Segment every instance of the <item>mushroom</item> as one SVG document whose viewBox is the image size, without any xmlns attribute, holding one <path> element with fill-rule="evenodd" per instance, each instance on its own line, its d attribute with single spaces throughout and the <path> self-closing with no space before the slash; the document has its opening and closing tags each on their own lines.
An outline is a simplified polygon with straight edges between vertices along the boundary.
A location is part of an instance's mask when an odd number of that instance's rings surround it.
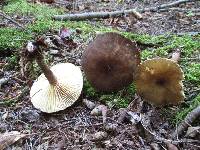
<svg viewBox="0 0 200 150">
<path fill-rule="evenodd" d="M 147 101 L 156 105 L 177 104 L 182 101 L 183 101 L 185 96 L 184 96 L 182 80 L 185 78 L 181 69 L 174 59 L 156 58 L 153 59 L 147 60 L 142 63 L 141 64 L 138 68 L 135 84 L 136 84 L 136 90 L 139 95 Z"/>
<path fill-rule="evenodd" d="M 110 92 L 119 90 L 128 85 L 132 83 L 135 73 L 136 69 L 140 62 L 140 54 L 136 44 L 130 40 L 124 37 L 117 33 L 110 32 L 104 34 L 98 35 L 94 41 L 89 44 L 87 48 L 83 53 L 82 60 L 82 64 L 83 70 L 87 79 L 94 88 L 99 91 Z"/>
<path fill-rule="evenodd" d="M 36 59 L 36 61 L 43 72 L 33 84 L 30 91 L 30 95 L 32 104 L 38 109 L 42 111 L 47 113 L 51 113 L 66 109 L 68 107 L 72 105 L 79 97 L 81 93 L 83 85 L 83 80 L 82 73 L 79 67 L 76 66 L 70 63 L 62 63 L 55 65 L 49 69 L 49 67 L 45 64 L 43 54 L 42 56 L 39 45 L 40 46 L 38 42 L 29 42 L 27 48 L 29 52 L 33 54 L 32 56 Z M 33 46 L 30 45 L 32 44 Z"/>
</svg>

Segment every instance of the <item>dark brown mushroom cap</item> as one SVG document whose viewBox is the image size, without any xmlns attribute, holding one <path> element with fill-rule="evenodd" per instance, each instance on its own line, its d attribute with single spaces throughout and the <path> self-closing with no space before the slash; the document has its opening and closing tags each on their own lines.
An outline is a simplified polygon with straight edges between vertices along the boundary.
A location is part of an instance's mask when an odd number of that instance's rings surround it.
<svg viewBox="0 0 200 150">
<path fill-rule="evenodd" d="M 95 40 L 89 44 L 87 48 L 84 52 L 82 58 L 82 64 L 83 70 L 86 76 L 86 77 L 93 87 L 99 91 L 107 91 L 105 92 L 115 91 L 119 90 L 126 86 L 128 86 L 131 82 L 132 84 L 133 79 L 136 69 L 140 62 L 140 54 L 138 49 L 135 43 L 117 33 L 114 33 L 110 32 L 112 33 L 108 33 L 102 34 L 97 36 Z"/>
<path fill-rule="evenodd" d="M 179 103 L 184 100 L 184 96 L 182 80 L 183 80 L 184 76 L 182 71 L 178 64 L 174 61 L 169 59 L 161 58 L 154 58 L 156 59 L 147 60 L 142 63 L 139 65 L 135 81 L 137 93 L 147 101 L 156 105 L 179 104 L 177 103 Z"/>
</svg>

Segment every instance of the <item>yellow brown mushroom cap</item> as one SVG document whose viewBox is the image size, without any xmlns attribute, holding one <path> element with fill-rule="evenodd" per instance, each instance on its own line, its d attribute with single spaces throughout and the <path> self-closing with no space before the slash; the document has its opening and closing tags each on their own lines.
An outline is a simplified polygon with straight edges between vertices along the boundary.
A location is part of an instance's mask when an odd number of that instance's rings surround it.
<svg viewBox="0 0 200 150">
<path fill-rule="evenodd" d="M 161 58 L 154 58 L 156 59 L 147 60 L 142 63 L 141 64 L 138 68 L 136 79 L 135 84 L 136 82 L 136 87 L 137 93 L 147 101 L 156 105 L 177 104 L 182 101 L 183 101 L 185 96 L 184 96 L 182 80 L 184 79 L 184 76 L 182 71 L 178 64 L 174 61 L 169 59 Z"/>
<path fill-rule="evenodd" d="M 50 113 L 55 112 L 66 109 L 68 107 L 72 105 L 79 97 L 81 93 L 83 85 L 83 80 L 82 73 L 79 67 L 76 66 L 70 63 L 61 63 L 51 67 L 51 70 L 55 76 L 57 80 L 57 81 L 56 85 L 51 85 L 47 79 L 43 74 L 40 75 L 31 88 L 30 94 L 31 98 L 31 101 L 35 107 L 39 109 L 44 112 Z"/>
</svg>

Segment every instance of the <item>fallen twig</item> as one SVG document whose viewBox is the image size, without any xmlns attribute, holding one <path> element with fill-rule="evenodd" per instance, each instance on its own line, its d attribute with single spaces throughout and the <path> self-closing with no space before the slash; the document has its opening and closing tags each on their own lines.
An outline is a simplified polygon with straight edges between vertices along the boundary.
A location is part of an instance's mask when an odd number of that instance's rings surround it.
<svg viewBox="0 0 200 150">
<path fill-rule="evenodd" d="M 160 9 L 159 12 L 172 11 L 186 12 L 191 12 L 195 13 L 196 12 L 200 12 L 200 9 L 192 9 L 178 8 L 169 8 L 165 9 Z"/>
<path fill-rule="evenodd" d="M 183 138 L 185 139 L 174 140 L 170 139 L 166 139 L 159 136 L 154 132 L 150 131 L 145 125 L 143 125 L 142 121 L 141 123 L 144 129 L 154 137 L 157 141 L 162 142 L 169 142 L 173 144 L 186 143 L 196 143 L 200 144 L 200 141 L 199 140 L 187 139 Z"/>
<path fill-rule="evenodd" d="M 108 12 L 90 12 L 77 14 L 73 14 L 57 15 L 53 16 L 53 19 L 58 20 L 74 20 L 78 21 L 83 20 L 97 18 L 102 18 L 106 19 L 104 18 L 117 17 L 122 16 L 126 14 L 133 14 L 138 17 L 137 18 L 141 19 L 143 17 L 135 10 L 137 9 L 131 9 L 127 10 L 118 11 Z"/>
<path fill-rule="evenodd" d="M 76 21 L 89 19 L 98 18 L 104 18 L 117 17 L 122 16 L 127 14 L 131 14 L 135 15 L 136 18 L 141 19 L 142 17 L 141 13 L 148 11 L 157 11 L 161 9 L 167 8 L 179 5 L 179 4 L 183 4 L 183 3 L 196 1 L 198 0 L 179 0 L 174 2 L 166 4 L 165 4 L 155 7 L 146 8 L 142 9 L 133 9 L 117 11 L 109 12 L 91 12 L 75 14 L 56 15 L 53 16 L 53 19 L 58 20 L 64 21 L 65 20 L 76 20 Z"/>
<path fill-rule="evenodd" d="M 187 35 L 195 36 L 200 34 L 200 32 L 183 32 L 182 33 L 178 33 L 176 34 L 180 36 Z"/>
<path fill-rule="evenodd" d="M 200 106 L 197 107 L 186 116 L 186 117 L 177 128 L 175 133 L 172 135 L 174 139 L 175 138 L 178 136 L 181 136 L 186 129 L 198 118 L 200 117 Z"/>
<path fill-rule="evenodd" d="M 163 4 L 159 6 L 155 7 L 151 7 L 148 9 L 147 7 L 147 11 L 157 11 L 161 9 L 172 7 L 185 3 L 190 2 L 199 1 L 197 0 L 178 0 L 167 4 Z"/>
<path fill-rule="evenodd" d="M 18 26 L 19 27 L 23 29 L 25 29 L 23 26 L 14 20 L 9 16 L 4 13 L 5 12 L 0 11 L 0 16 L 1 16 L 12 22 Z"/>
</svg>

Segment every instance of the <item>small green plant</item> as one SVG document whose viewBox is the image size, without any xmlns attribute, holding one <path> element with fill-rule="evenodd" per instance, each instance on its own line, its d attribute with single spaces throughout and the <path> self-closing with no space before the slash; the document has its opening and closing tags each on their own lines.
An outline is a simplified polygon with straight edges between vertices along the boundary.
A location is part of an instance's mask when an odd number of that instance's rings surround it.
<svg viewBox="0 0 200 150">
<path fill-rule="evenodd" d="M 188 17 L 190 17 L 194 16 L 194 13 L 192 11 L 188 11 L 187 14 Z"/>
<path fill-rule="evenodd" d="M 18 68 L 19 56 L 15 54 L 16 55 L 12 55 L 12 56 L 7 58 L 7 63 L 5 67 L 5 69 L 11 70 L 16 69 L 17 66 Z"/>
<path fill-rule="evenodd" d="M 16 102 L 15 99 L 4 99 L 0 101 L 0 106 L 12 107 L 15 106 Z"/>
</svg>

